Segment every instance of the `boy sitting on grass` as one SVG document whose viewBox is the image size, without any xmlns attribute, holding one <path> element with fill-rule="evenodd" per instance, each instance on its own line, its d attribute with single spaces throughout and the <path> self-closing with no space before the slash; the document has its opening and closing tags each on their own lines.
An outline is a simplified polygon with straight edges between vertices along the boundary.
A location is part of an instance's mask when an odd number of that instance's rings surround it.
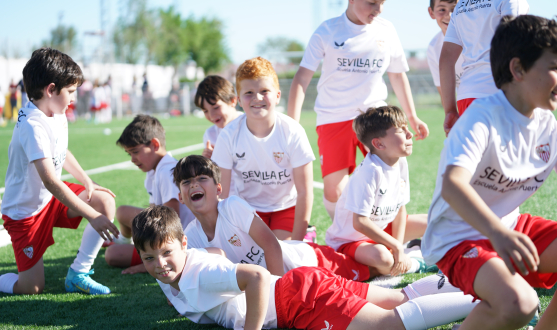
<svg viewBox="0 0 557 330">
<path fill-rule="evenodd" d="M 68 126 L 65 113 L 68 107 L 75 99 L 76 88 L 84 81 L 80 67 L 67 55 L 55 49 L 43 48 L 34 51 L 23 70 L 24 83 L 30 99 L 25 108 L 20 108 L 8 152 L 9 162 L 6 175 L 6 188 L 1 208 L 5 228 L 10 234 L 19 274 L 8 273 L 0 276 L 0 292 L 12 294 L 38 294 L 43 292 L 45 282 L 43 256 L 47 248 L 54 244 L 53 227 L 76 229 L 84 216 L 89 222 L 84 231 L 81 244 L 74 261 L 68 270 L 64 286 L 67 292 L 82 292 L 90 294 L 110 294 L 109 288 L 94 281 L 89 275 L 93 274 L 91 267 L 105 239 L 112 239 L 109 232 L 118 237 L 118 229 L 112 222 L 114 214 L 114 194 L 109 190 L 99 186 L 91 180 L 68 149 Z M 84 186 L 61 181 L 61 173 L 63 168 L 76 178 Z"/>
<path fill-rule="evenodd" d="M 147 115 L 137 115 L 134 119 L 124 130 L 116 143 L 123 148 L 130 157 L 133 164 L 143 171 L 147 173 L 144 185 L 149 195 L 149 205 L 165 205 L 176 211 L 180 218 L 184 229 L 194 217 L 190 210 L 184 205 L 179 203 L 178 198 L 179 191 L 173 183 L 173 169 L 177 162 L 165 148 L 165 131 L 158 119 Z M 131 224 L 133 219 L 143 208 L 126 205 L 121 205 L 116 212 L 116 218 L 120 224 L 121 236 L 114 241 L 114 245 L 108 247 L 105 254 L 105 259 L 108 264 L 115 267 L 129 267 L 122 271 L 122 274 L 132 274 L 146 271 L 139 256 L 133 246 L 131 239 Z"/>
<path fill-rule="evenodd" d="M 369 109 L 354 119 L 354 130 L 359 141 L 368 148 L 369 152 L 351 178 L 338 203 L 333 223 L 326 232 L 326 243 L 337 251 L 353 258 L 360 263 L 373 267 L 372 276 L 389 274 L 393 276 L 409 272 L 434 271 L 426 266 L 421 257 L 410 258 L 404 251 L 403 243 L 422 236 L 428 223 L 426 215 L 407 215 L 405 206 L 410 200 L 408 165 L 406 157 L 412 155 L 412 134 L 408 129 L 404 113 L 394 105 Z"/>
<path fill-rule="evenodd" d="M 236 84 L 240 104 L 246 114 L 222 129 L 211 158 L 220 166 L 222 175 L 222 199 L 227 198 L 230 194 L 230 187 L 233 179 L 237 195 L 257 210 L 258 214 L 280 240 L 303 240 L 307 231 L 313 203 L 313 173 L 312 162 L 315 158 L 305 131 L 301 125 L 291 118 L 274 110 L 279 101 L 281 94 L 277 75 L 270 62 L 260 57 L 245 61 L 236 71 Z"/>
<path fill-rule="evenodd" d="M 282 328 L 311 329 L 401 329 L 412 330 L 425 329 L 450 322 L 466 316 L 475 304 L 471 302 L 472 298 L 461 293 L 443 293 L 426 296 L 417 296 L 410 301 L 404 290 L 386 289 L 365 283 L 355 282 L 342 278 L 323 268 L 301 267 L 287 272 L 282 278 L 271 274 L 260 266 L 248 264 L 235 264 L 220 255 L 207 253 L 204 249 L 187 249 L 188 239 L 184 234 L 178 217 L 169 207 L 153 206 L 143 211 L 134 219 L 132 228 L 134 243 L 149 274 L 155 278 L 168 299 L 180 314 L 198 324 L 216 323 L 226 328 L 241 329 Z M 204 175 L 196 178 L 202 180 Z"/>
<path fill-rule="evenodd" d="M 436 263 L 450 281 L 464 292 L 482 300 L 459 329 L 516 329 L 525 325 L 536 312 L 538 305 L 536 293 L 531 287 L 552 288 L 557 281 L 557 222 L 518 212 L 520 205 L 537 191 L 555 168 L 557 161 L 557 122 L 552 111 L 557 108 L 557 21 L 529 15 L 514 17 L 507 16 L 502 19 L 492 39 L 490 61 L 495 83 L 500 90 L 493 95 L 474 101 L 450 132 L 441 155 L 435 191 L 429 213 L 429 222 L 422 244 L 423 254 L 427 262 Z M 557 322 L 557 303 L 554 296 L 535 329 L 554 329 Z"/>
</svg>

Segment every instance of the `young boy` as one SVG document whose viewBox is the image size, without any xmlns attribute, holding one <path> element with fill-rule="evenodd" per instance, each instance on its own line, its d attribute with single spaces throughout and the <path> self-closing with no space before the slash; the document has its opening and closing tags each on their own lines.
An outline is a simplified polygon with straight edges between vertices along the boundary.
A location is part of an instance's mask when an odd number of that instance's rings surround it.
<svg viewBox="0 0 557 330">
<path fill-rule="evenodd" d="M 430 6 L 428 7 L 428 11 L 431 18 L 435 20 L 441 30 L 431 41 L 427 50 L 427 59 L 434 83 L 440 95 L 441 95 L 439 67 L 439 61 L 444 39 L 450 19 L 458 0 L 430 0 Z M 462 67 L 464 59 L 460 55 L 455 65 L 455 80 L 456 88 L 458 88 L 463 71 Z"/>
<path fill-rule="evenodd" d="M 445 112 L 444 131 L 448 133 L 458 118 L 475 99 L 490 96 L 498 91 L 493 79 L 490 64 L 490 44 L 496 28 L 503 16 L 510 15 L 514 17 L 527 13 L 529 9 L 528 3 L 524 0 L 492 0 L 486 3 L 478 1 L 471 1 L 461 0 L 452 15 L 446 32 L 439 63 L 442 102 Z M 458 89 L 457 103 L 455 99 L 456 80 L 455 65 L 462 54 L 464 61 L 462 68 L 463 72 Z"/>
<path fill-rule="evenodd" d="M 134 119 L 123 131 L 116 144 L 123 148 L 130 157 L 132 162 L 141 170 L 147 173 L 144 185 L 149 195 L 149 205 L 165 205 L 176 211 L 180 218 L 184 229 L 193 218 L 192 212 L 184 205 L 179 203 L 178 198 L 179 190 L 173 182 L 173 169 L 178 161 L 165 149 L 165 130 L 157 118 L 147 115 L 137 115 Z M 116 212 L 116 218 L 120 224 L 121 236 L 115 240 L 114 245 L 108 247 L 105 254 L 105 259 L 108 264 L 115 267 L 130 267 L 122 271 L 122 274 L 132 274 L 146 271 L 139 256 L 133 246 L 131 240 L 131 224 L 133 219 L 143 208 L 126 205 L 121 205 Z"/>
<path fill-rule="evenodd" d="M 416 330 L 441 325 L 466 316 L 473 306 L 472 298 L 461 293 L 442 293 L 426 296 L 406 294 L 413 291 L 385 289 L 368 284 L 350 281 L 337 276 L 323 268 L 301 267 L 287 272 L 282 278 L 272 275 L 260 266 L 248 264 L 235 264 L 220 255 L 209 254 L 203 249 L 186 249 L 188 241 L 174 212 L 163 206 L 153 206 L 141 212 L 133 221 L 133 239 L 148 272 L 156 279 L 169 301 L 179 313 L 196 323 L 216 323 L 227 328 L 241 329 L 282 328 L 311 329 L 398 329 Z M 432 292 L 446 292 L 438 289 L 436 282 Z"/>
<path fill-rule="evenodd" d="M 405 205 L 410 201 L 410 194 L 408 168 L 406 157 L 412 155 L 412 133 L 408 130 L 404 113 L 396 106 L 384 106 L 377 108 L 371 108 L 354 119 L 354 130 L 357 137 L 370 151 L 352 176 L 338 203 L 333 223 L 326 232 L 326 243 L 337 251 L 353 258 L 360 263 L 373 267 L 372 276 L 390 274 L 394 276 L 408 272 L 418 272 L 429 271 L 421 258 L 409 258 L 404 251 L 403 243 L 423 235 L 427 222 L 426 215 L 407 215 Z"/>
<path fill-rule="evenodd" d="M 330 217 L 334 219 L 335 206 L 348 180 L 349 174 L 354 172 L 357 148 L 365 155 L 364 147 L 357 139 L 352 130 L 352 121 L 361 109 L 386 105 L 387 87 L 382 77 L 386 71 L 391 84 L 409 120 L 411 126 L 417 134 L 417 139 L 425 139 L 429 134 L 427 126 L 416 115 L 409 83 L 405 72 L 409 69 L 403 50 L 394 27 L 390 22 L 378 17 L 383 10 L 384 0 L 349 0 L 346 12 L 340 16 L 323 22 L 314 33 L 310 40 L 299 68 L 292 82 L 288 105 L 288 115 L 299 121 L 302 105 L 307 88 L 322 59 L 321 76 L 317 87 L 318 95 L 315 104 L 317 119 L 318 144 L 324 188 L 323 203 Z"/>
<path fill-rule="evenodd" d="M 211 158 L 215 144 L 220 133 L 225 126 L 244 113 L 236 110 L 237 97 L 234 91 L 234 86 L 227 80 L 219 76 L 213 75 L 207 76 L 199 85 L 194 100 L 196 106 L 203 110 L 206 119 L 215 125 L 207 129 L 203 136 L 203 142 L 206 146 L 202 154 L 204 157 Z"/>
<path fill-rule="evenodd" d="M 438 172 L 436 187 L 429 213 L 429 223 L 421 245 L 426 262 L 436 263 L 453 285 L 483 301 L 465 321 L 460 329 L 515 329 L 525 325 L 535 312 L 538 302 L 536 294 L 529 286 L 550 288 L 557 282 L 557 223 L 543 218 L 519 213 L 519 206 L 541 187 L 557 163 L 557 122 L 551 112 L 557 107 L 557 21 L 529 15 L 503 18 L 495 33 L 491 46 L 491 64 L 495 85 L 502 90 L 493 95 L 476 101 L 466 110 L 466 114 L 458 120 L 445 143 Z M 557 323 L 557 305 L 554 298 L 535 329 L 553 329 Z"/>
<path fill-rule="evenodd" d="M 227 198 L 230 194 L 230 186 L 233 179 L 237 195 L 254 207 L 263 220 L 280 240 L 290 239 L 302 241 L 307 232 L 313 201 L 313 173 L 312 162 L 315 158 L 305 131 L 301 125 L 288 116 L 276 112 L 275 107 L 279 103 L 281 94 L 277 75 L 270 62 L 260 57 L 245 61 L 236 71 L 236 84 L 240 104 L 246 115 L 234 121 L 223 129 L 216 143 L 212 158 L 221 167 L 222 179 L 222 199 Z"/>
<path fill-rule="evenodd" d="M 24 83 L 31 102 L 19 111 L 8 153 L 9 161 L 6 177 L 6 189 L 1 209 L 4 226 L 10 235 L 18 269 L 18 274 L 9 273 L 0 276 L 0 292 L 15 294 L 40 294 L 45 286 L 43 255 L 48 247 L 54 243 L 52 233 L 54 227 L 77 229 L 83 216 L 88 220 L 77 255 L 67 274 L 65 285 L 67 292 L 83 292 L 91 294 L 109 294 L 111 289 L 94 281 L 88 276 L 93 273 L 91 267 L 104 239 L 112 239 L 109 232 L 118 237 L 118 230 L 112 221 L 114 214 L 114 194 L 109 190 L 99 186 L 91 180 L 68 149 L 68 128 L 65 112 L 69 104 L 73 102 L 76 89 L 83 81 L 82 70 L 69 56 L 49 47 L 35 50 L 23 70 Z M 84 186 L 60 181 L 62 167 L 74 176 Z"/>
</svg>

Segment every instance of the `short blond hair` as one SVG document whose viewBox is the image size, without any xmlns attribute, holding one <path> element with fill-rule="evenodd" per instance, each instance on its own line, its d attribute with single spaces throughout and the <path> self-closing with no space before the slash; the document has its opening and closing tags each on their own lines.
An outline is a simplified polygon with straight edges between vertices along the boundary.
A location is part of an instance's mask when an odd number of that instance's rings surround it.
<svg viewBox="0 0 557 330">
<path fill-rule="evenodd" d="M 267 60 L 261 57 L 257 57 L 255 58 L 247 60 L 239 66 L 236 72 L 236 88 L 239 95 L 240 91 L 240 81 L 247 79 L 255 79 L 263 77 L 270 77 L 278 91 L 280 88 L 278 77 L 271 63 Z"/>
</svg>

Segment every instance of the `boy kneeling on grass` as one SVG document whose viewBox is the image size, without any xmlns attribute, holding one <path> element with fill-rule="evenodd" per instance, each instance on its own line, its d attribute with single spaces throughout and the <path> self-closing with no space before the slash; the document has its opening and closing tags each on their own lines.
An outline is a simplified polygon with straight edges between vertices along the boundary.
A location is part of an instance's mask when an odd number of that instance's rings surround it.
<svg viewBox="0 0 557 330">
<path fill-rule="evenodd" d="M 248 264 L 235 264 L 219 254 L 210 254 L 204 249 L 186 249 L 188 240 L 183 232 L 180 220 L 173 210 L 164 206 L 152 206 L 143 211 L 133 219 L 132 229 L 134 243 L 149 274 L 155 278 L 168 299 L 180 314 L 197 323 L 216 323 L 227 328 L 259 329 L 263 328 L 330 329 L 425 329 L 450 322 L 465 317 L 474 306 L 471 297 L 455 292 L 416 297 L 410 301 L 404 290 L 385 289 L 365 283 L 355 282 L 342 278 L 323 268 L 301 267 L 287 272 L 282 278 L 271 274 L 260 266 Z"/>
</svg>

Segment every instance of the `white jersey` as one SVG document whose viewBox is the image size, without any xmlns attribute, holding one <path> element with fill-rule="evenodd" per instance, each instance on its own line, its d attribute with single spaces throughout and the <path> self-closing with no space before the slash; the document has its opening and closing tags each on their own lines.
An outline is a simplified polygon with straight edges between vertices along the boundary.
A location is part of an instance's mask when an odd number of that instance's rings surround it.
<svg viewBox="0 0 557 330">
<path fill-rule="evenodd" d="M 368 153 L 350 179 L 337 204 L 333 223 L 326 232 L 326 244 L 337 250 L 342 244 L 370 239 L 353 228 L 353 213 L 366 216 L 381 229 L 385 229 L 396 217 L 401 207 L 407 204 L 410 200 L 410 193 L 408 167 L 406 158 L 400 158 L 398 164 L 392 167 L 384 163 L 377 155 Z"/>
<path fill-rule="evenodd" d="M 444 40 L 444 36 L 441 31 L 433 38 L 428 46 L 427 53 L 427 57 L 428 63 L 433 80 L 436 87 L 440 87 L 440 78 L 439 61 Z M 461 53 L 455 65 L 455 74 L 456 88 L 458 89 L 460 82 L 461 77 L 463 73 L 463 67 L 464 59 Z"/>
<path fill-rule="evenodd" d="M 371 24 L 363 25 L 357 25 L 351 22 L 344 12 L 341 16 L 324 21 L 313 34 L 306 49 L 300 66 L 315 72 L 323 59 L 321 75 L 317 88 L 318 94 L 315 104 L 315 110 L 317 114 L 317 126 L 326 124 L 346 121 L 354 119 L 359 114 L 359 110 L 364 111 L 368 108 L 386 105 L 385 101 L 388 95 L 387 87 L 382 77 L 385 72 L 401 73 L 409 70 L 403 49 L 392 23 L 380 17 L 374 19 Z"/>
<path fill-rule="evenodd" d="M 459 216 L 441 196 L 442 178 L 447 166 L 452 165 L 463 167 L 473 175 L 469 183 L 487 205 L 501 220 L 507 228 L 514 229 L 519 215 L 518 207 L 536 191 L 540 188 L 557 162 L 557 123 L 551 111 L 536 109 L 532 118 L 527 118 L 512 107 L 501 90 L 494 95 L 475 101 L 458 121 L 450 132 L 441 155 L 434 195 L 428 216 L 428 225 L 422 241 L 422 252 L 427 263 L 432 264 L 437 262 L 453 247 L 465 240 L 487 239 Z"/>
<path fill-rule="evenodd" d="M 236 273 L 237 265 L 222 256 L 208 253 L 203 249 L 188 249 L 186 262 L 179 283 L 179 291 L 167 284 L 157 281 L 167 298 L 178 312 L 192 321 L 199 324 L 210 324 L 215 323 L 228 329 L 243 329 L 246 321 L 246 295 L 239 289 Z M 263 325 L 264 329 L 277 328 L 277 318 L 275 302 L 275 284 L 279 277 L 271 275 L 268 307 Z"/>
<path fill-rule="evenodd" d="M 1 212 L 14 220 L 20 220 L 37 214 L 49 203 L 53 196 L 44 185 L 33 162 L 39 159 L 48 158 L 52 159 L 56 177 L 60 179 L 67 152 L 68 142 L 68 128 L 66 115 L 55 115 L 48 117 L 31 102 L 28 102 L 25 108 L 19 109 L 18 120 L 14 129 L 8 152 L 9 161 L 5 181 L 6 188 L 1 205 Z"/>
<path fill-rule="evenodd" d="M 200 223 L 197 219 L 191 222 L 185 230 L 185 234 L 188 239 L 188 246 L 194 248 L 201 248 L 214 247 L 222 249 L 226 254 L 227 258 L 234 263 L 254 264 L 267 268 L 264 252 L 262 248 L 252 239 L 249 233 L 254 216 L 257 216 L 254 209 L 243 200 L 236 196 L 232 196 L 219 202 L 218 207 L 218 217 L 215 230 L 215 237 L 209 242 Z M 309 245 L 300 241 L 279 241 L 282 251 L 285 272 L 301 266 L 317 267 L 318 264 L 316 255 L 313 248 Z"/>
<path fill-rule="evenodd" d="M 460 0 L 456 6 L 447 29 L 444 41 L 453 43 L 463 47 L 462 56 L 464 58 L 463 73 L 458 91 L 457 101 L 468 98 L 482 98 L 496 93 L 497 89 L 494 82 L 491 69 L 490 60 L 491 41 L 502 17 L 507 15 L 516 16 L 528 13 L 529 6 L 526 0 L 494 0 L 484 1 Z"/>
<path fill-rule="evenodd" d="M 297 192 L 294 184 L 293 169 L 307 164 L 315 159 L 313 152 L 305 131 L 300 124 L 288 116 L 275 112 L 275 123 L 270 134 L 262 139 L 253 135 L 247 127 L 246 116 L 241 117 L 228 124 L 220 133 L 211 158 L 222 168 L 232 170 L 232 178 L 238 196 L 245 200 L 259 212 L 274 212 L 289 208 L 296 205 Z"/>
<path fill-rule="evenodd" d="M 207 141 L 210 141 L 211 145 L 215 146 L 218 137 L 223 128 L 219 128 L 218 126 L 214 125 L 213 125 L 206 130 L 203 136 L 203 144 L 206 145 Z M 244 115 L 244 113 L 240 111 L 236 111 L 236 119 L 239 117 Z"/>
<path fill-rule="evenodd" d="M 159 162 L 154 170 L 147 172 L 144 185 L 149 195 L 149 204 L 156 205 L 162 205 L 173 199 L 179 200 L 179 194 L 180 192 L 176 184 L 174 183 L 173 170 L 177 163 L 177 160 L 168 152 Z M 184 229 L 195 217 L 186 205 L 179 203 L 180 219 Z"/>
</svg>

